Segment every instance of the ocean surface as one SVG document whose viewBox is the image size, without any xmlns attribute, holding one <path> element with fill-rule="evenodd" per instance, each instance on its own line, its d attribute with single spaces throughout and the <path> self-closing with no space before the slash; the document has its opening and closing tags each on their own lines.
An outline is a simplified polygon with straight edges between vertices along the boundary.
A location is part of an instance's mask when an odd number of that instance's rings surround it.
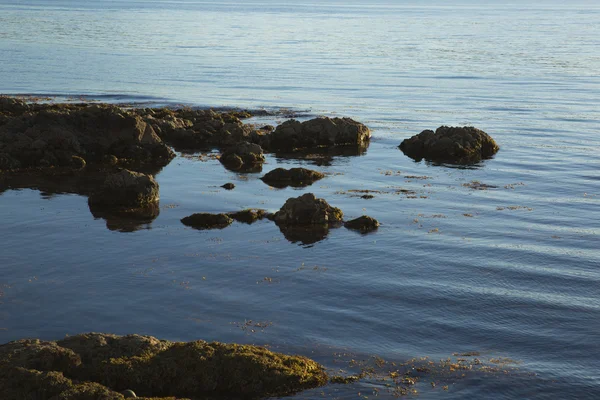
<svg viewBox="0 0 600 400">
<path fill-rule="evenodd" d="M 156 176 L 161 188 L 160 216 L 150 223 L 131 224 L 92 217 L 85 197 L 36 189 L 0 189 L 0 343 L 25 337 L 52 339 L 87 331 L 146 334 L 173 340 L 217 340 L 268 345 L 275 350 L 312 356 L 335 373 L 355 373 L 375 362 L 376 374 L 351 385 L 332 385 L 298 394 L 297 398 L 393 398 L 400 395 L 386 373 L 408 362 L 430 366 L 408 398 L 436 399 L 600 399 L 600 2 L 416 1 L 138 1 L 0 0 L 0 93 L 58 99 L 208 107 L 238 107 L 271 112 L 247 122 L 278 124 L 292 115 L 305 119 L 320 115 L 352 117 L 370 126 L 374 135 L 365 154 L 291 159 L 268 156 L 262 173 L 278 167 L 306 166 L 329 174 L 307 189 L 272 189 L 257 178 L 263 174 L 227 172 L 211 155 L 189 154 L 176 158 Z M 249 225 L 237 223 L 223 230 L 198 231 L 184 227 L 179 219 L 195 212 L 226 212 L 254 206 L 276 212 L 287 199 L 309 191 L 342 209 L 348 219 L 367 214 L 382 222 L 378 232 L 364 236 L 340 227 L 314 243 L 291 242 L 268 220 Z M 404 138 L 441 125 L 473 125 L 491 134 L 502 148 L 494 158 L 466 169 L 413 161 L 396 148 Z M 229 192 L 218 187 L 228 181 L 237 185 Z M 448 368 L 448 359 L 466 368 Z M 360 197 L 369 190 L 373 199 Z"/>
</svg>

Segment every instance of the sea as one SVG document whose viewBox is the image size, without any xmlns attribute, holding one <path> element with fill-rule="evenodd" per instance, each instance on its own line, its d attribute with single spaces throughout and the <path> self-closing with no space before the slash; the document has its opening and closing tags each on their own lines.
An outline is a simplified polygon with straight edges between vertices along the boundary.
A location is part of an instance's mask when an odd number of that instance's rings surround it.
<svg viewBox="0 0 600 400">
<path fill-rule="evenodd" d="M 93 217 L 85 196 L 33 187 L 0 187 L 0 343 L 31 336 L 51 341 L 82 332 L 138 333 L 171 340 L 202 340 L 262 344 L 276 351 L 305 355 L 322 363 L 333 376 L 366 372 L 360 381 L 347 385 L 333 384 L 296 394 L 294 398 L 545 399 L 600 399 L 600 3 L 596 1 L 344 0 L 223 0 L 0 0 L 0 93 L 40 101 L 103 102 L 155 106 L 259 110 L 247 123 L 278 125 L 289 118 L 350 117 L 366 124 L 374 135 L 367 150 L 353 154 L 318 154 L 294 158 L 269 155 L 261 173 L 238 173 L 225 170 L 213 154 L 181 154 L 155 176 L 160 186 L 160 214 L 155 220 L 138 222 Z M 284 236 L 277 226 L 266 220 L 251 225 L 236 223 L 223 230 L 193 230 L 179 221 L 194 212 L 227 212 L 256 207 L 276 212 L 287 199 L 309 192 L 342 209 L 347 219 L 369 214 L 382 224 L 376 232 L 365 235 L 342 228 L 332 229 L 327 236 L 305 241 Z M 491 159 L 464 167 L 411 160 L 397 148 L 403 139 L 441 125 L 478 127 L 494 137 L 501 150 Z M 274 168 L 302 166 L 320 171 L 327 177 L 306 188 L 272 189 L 258 178 Z M 237 185 L 231 192 L 219 187 L 228 181 Z M 419 378 L 399 382 L 398 376 Z"/>
</svg>

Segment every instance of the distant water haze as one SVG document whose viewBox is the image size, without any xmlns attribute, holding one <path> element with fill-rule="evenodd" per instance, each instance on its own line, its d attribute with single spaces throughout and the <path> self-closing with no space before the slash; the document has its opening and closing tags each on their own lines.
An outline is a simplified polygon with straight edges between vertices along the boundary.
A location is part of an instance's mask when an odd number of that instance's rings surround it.
<svg viewBox="0 0 600 400">
<path fill-rule="evenodd" d="M 92 215 L 83 196 L 26 188 L 0 188 L 0 343 L 24 337 L 52 339 L 87 331 L 148 334 L 171 340 L 201 339 L 266 344 L 278 350 L 308 355 L 336 371 L 349 365 L 335 363 L 341 353 L 360 361 L 376 355 L 395 363 L 426 356 L 435 361 L 474 351 L 485 365 L 499 366 L 498 372 L 467 371 L 465 378 L 424 378 L 417 386 L 420 399 L 600 399 L 600 105 L 600 2 L 416 1 L 79 1 L 0 1 L 0 93 L 161 106 L 237 107 L 275 111 L 271 116 L 251 118 L 250 123 L 277 125 L 293 114 L 302 120 L 320 115 L 353 117 L 371 127 L 373 138 L 365 154 L 294 159 L 268 155 L 262 173 L 239 174 L 224 169 L 214 157 L 190 153 L 175 159 L 156 176 L 162 194 L 158 218 L 125 227 Z M 179 219 L 196 212 L 229 212 L 251 207 L 277 211 L 287 199 L 310 191 L 342 210 L 348 219 L 367 214 L 382 222 L 378 232 L 364 236 L 340 227 L 311 245 L 288 241 L 275 225 L 265 220 L 251 225 L 238 223 L 219 231 L 199 231 L 186 228 Z M 413 161 L 396 148 L 404 138 L 441 125 L 473 125 L 489 133 L 501 147 L 495 157 L 466 169 Z M 273 168 L 301 166 L 328 174 L 309 188 L 271 189 L 258 178 Z M 326 387 L 325 396 L 347 398 L 379 392 L 379 399 L 394 397 L 377 379 L 348 386 Z M 299 398 L 322 398 L 321 389 L 300 394 Z M 219 188 L 226 182 L 236 183 L 233 191 Z"/>
</svg>

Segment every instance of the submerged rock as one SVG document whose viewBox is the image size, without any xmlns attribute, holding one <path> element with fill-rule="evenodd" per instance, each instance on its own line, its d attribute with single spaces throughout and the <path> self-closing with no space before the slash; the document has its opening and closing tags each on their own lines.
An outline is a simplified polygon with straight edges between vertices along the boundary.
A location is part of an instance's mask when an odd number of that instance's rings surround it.
<svg viewBox="0 0 600 400">
<path fill-rule="evenodd" d="M 371 217 L 363 215 L 361 217 L 345 222 L 344 225 L 346 228 L 360 231 L 364 233 L 376 230 L 380 226 L 379 222 L 375 219 Z"/>
<path fill-rule="evenodd" d="M 278 212 L 274 216 L 274 221 L 279 225 L 330 225 L 342 222 L 343 213 L 340 209 L 329 205 L 325 200 L 316 198 L 314 194 L 307 193 L 299 197 L 288 199 Z"/>
<path fill-rule="evenodd" d="M 228 148 L 220 157 L 220 162 L 228 169 L 236 171 L 241 170 L 247 171 L 250 170 L 255 170 L 261 167 L 265 160 L 263 153 L 263 149 L 257 144 L 246 142 L 241 142 Z"/>
<path fill-rule="evenodd" d="M 199 341 L 184 343 L 161 340 L 148 336 L 133 335 L 123 336 L 95 333 L 70 337 L 57 342 L 44 342 L 33 339 L 16 341 L 0 346 L 0 393 L 7 399 L 66 400 L 94 399 L 99 400 L 122 400 L 125 392 L 133 392 L 139 396 L 175 399 L 169 396 L 199 398 L 246 398 L 250 399 L 284 395 L 326 384 L 328 379 L 323 367 L 308 358 L 274 353 L 262 347 Z"/>
<path fill-rule="evenodd" d="M 492 157 L 500 148 L 493 139 L 485 132 L 473 127 L 455 127 L 441 126 L 434 132 L 431 130 L 426 130 L 402 142 L 399 147 L 406 155 L 418 161 L 425 159 L 429 161 L 463 164 L 474 163 Z"/>
<path fill-rule="evenodd" d="M 119 172 L 108 176 L 105 180 L 102 188 L 89 197 L 90 206 L 116 208 L 114 207 L 129 208 L 139 208 L 148 206 L 159 201 L 159 186 L 152 176 L 124 169 Z"/>
<path fill-rule="evenodd" d="M 180 220 L 184 225 L 189 226 L 193 228 L 202 230 L 205 229 L 221 229 L 226 227 L 230 225 L 233 221 L 231 217 L 226 214 L 196 213 L 184 218 Z"/>
<path fill-rule="evenodd" d="M 349 118 L 339 118 L 319 117 L 302 123 L 293 119 L 285 122 L 277 127 L 269 137 L 268 149 L 271 151 L 293 151 L 301 149 L 318 147 L 322 146 L 357 145 L 361 146 L 367 144 L 371 135 L 369 128 L 362 124 Z"/>
<path fill-rule="evenodd" d="M 258 220 L 262 220 L 263 218 L 267 218 L 269 214 L 265 210 L 259 209 L 248 209 L 242 210 L 237 212 L 229 213 L 228 214 L 231 218 L 239 222 L 250 224 L 254 223 Z"/>
<path fill-rule="evenodd" d="M 276 168 L 266 174 L 260 179 L 271 186 L 278 188 L 283 188 L 288 186 L 301 187 L 309 186 L 316 181 L 322 179 L 325 175 L 320 172 L 303 168 L 292 168 L 288 170 L 281 168 Z"/>
</svg>

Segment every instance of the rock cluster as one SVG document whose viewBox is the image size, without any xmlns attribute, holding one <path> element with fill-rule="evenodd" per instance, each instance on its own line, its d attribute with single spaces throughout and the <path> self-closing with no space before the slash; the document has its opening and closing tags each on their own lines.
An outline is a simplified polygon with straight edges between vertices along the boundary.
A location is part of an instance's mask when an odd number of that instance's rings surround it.
<svg viewBox="0 0 600 400">
<path fill-rule="evenodd" d="M 272 352 L 262 347 L 201 341 L 187 342 L 171 342 L 148 336 L 133 335 L 121 336 L 97 333 L 75 335 L 56 342 L 41 341 L 36 339 L 19 340 L 0 346 L 0 393 L 7 399 L 66 400 L 96 399 L 101 400 L 120 400 L 126 397 L 122 394 L 129 391 L 146 400 L 152 397 L 164 399 L 220 397 L 249 399 L 283 395 L 322 385 L 327 382 L 327 375 L 319 364 L 305 357 L 286 355 Z"/>
<path fill-rule="evenodd" d="M 473 127 L 455 127 L 441 126 L 435 132 L 431 130 L 426 130 L 402 142 L 399 147 L 406 155 L 418 161 L 424 159 L 435 162 L 463 164 L 474 163 L 491 157 L 500 149 L 496 143 L 488 134 L 483 131 Z"/>
</svg>

